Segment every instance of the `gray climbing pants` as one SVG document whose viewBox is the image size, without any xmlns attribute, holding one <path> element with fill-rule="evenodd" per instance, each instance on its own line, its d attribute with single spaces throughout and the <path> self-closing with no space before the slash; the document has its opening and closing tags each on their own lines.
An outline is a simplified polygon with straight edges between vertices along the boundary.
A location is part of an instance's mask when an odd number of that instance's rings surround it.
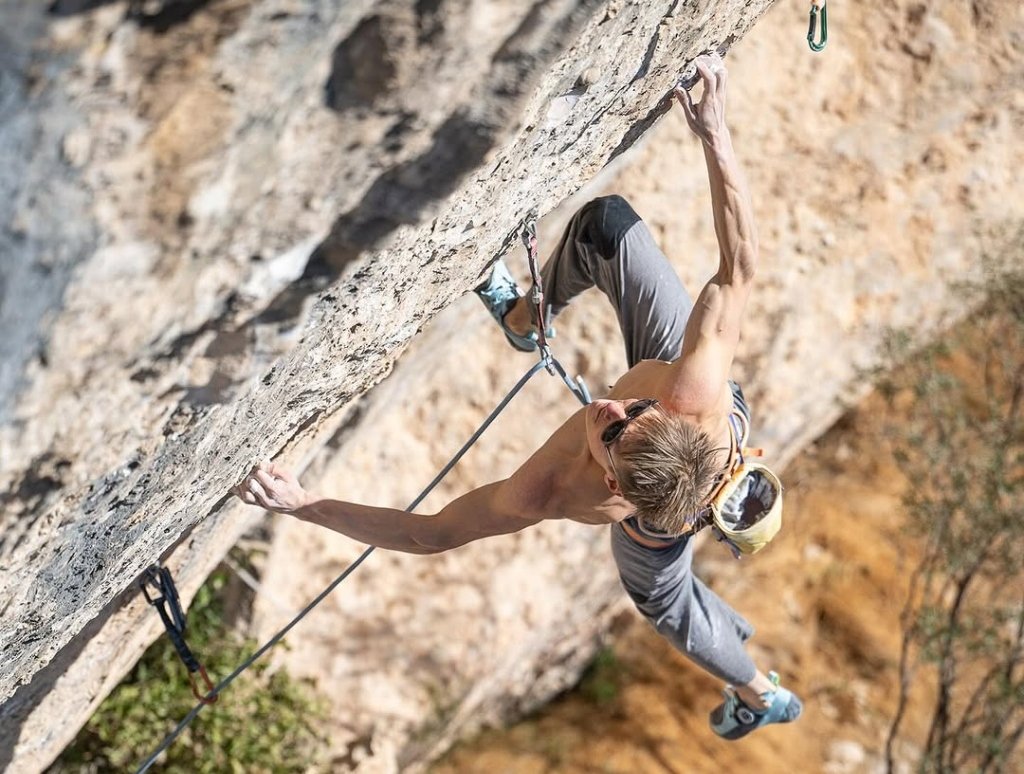
<svg viewBox="0 0 1024 774">
<path fill-rule="evenodd" d="M 542 271 L 545 299 L 550 306 L 552 320 L 578 294 L 595 285 L 607 296 L 618 316 L 630 368 L 642 359 L 675 360 L 680 354 L 686 322 L 694 303 L 640 217 L 622 197 L 601 197 L 584 205 L 573 217 L 554 252 Z M 657 549 L 635 543 L 619 523 L 611 526 L 611 546 L 623 586 L 644 617 L 681 652 L 710 673 L 732 684 L 743 685 L 754 679 L 756 669 L 743 644 L 754 633 L 751 625 L 692 574 L 693 542 L 685 537 Z M 732 384 L 737 407 L 750 417 L 738 385 Z"/>
</svg>

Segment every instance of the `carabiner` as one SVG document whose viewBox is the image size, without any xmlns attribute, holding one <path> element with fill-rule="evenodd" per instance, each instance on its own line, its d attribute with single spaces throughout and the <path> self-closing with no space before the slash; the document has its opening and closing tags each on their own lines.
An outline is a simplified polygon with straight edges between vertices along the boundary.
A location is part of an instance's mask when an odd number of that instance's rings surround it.
<svg viewBox="0 0 1024 774">
<path fill-rule="evenodd" d="M 189 679 L 192 692 L 196 699 L 201 703 L 205 705 L 211 705 L 217 702 L 219 694 L 214 692 L 215 686 L 208 675 L 204 666 L 200 665 L 198 671 L 202 678 L 206 688 L 206 695 L 200 692 L 195 679 L 195 672 L 189 671 Z"/>
<path fill-rule="evenodd" d="M 815 52 L 820 52 L 825 48 L 827 41 L 827 7 L 824 0 L 812 0 L 809 21 L 809 27 L 807 35 L 807 41 L 811 50 Z M 820 40 L 815 43 L 815 31 L 817 18 L 819 10 L 821 18 L 820 31 Z"/>
</svg>

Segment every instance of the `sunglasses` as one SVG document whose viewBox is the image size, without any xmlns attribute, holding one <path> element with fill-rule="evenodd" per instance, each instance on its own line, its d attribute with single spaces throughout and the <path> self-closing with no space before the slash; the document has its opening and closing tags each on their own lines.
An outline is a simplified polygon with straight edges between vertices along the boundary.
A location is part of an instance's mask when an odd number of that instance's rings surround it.
<svg viewBox="0 0 1024 774">
<path fill-rule="evenodd" d="M 649 409 L 658 404 L 658 399 L 643 399 L 631 404 L 625 411 L 626 416 L 609 424 L 601 434 L 601 441 L 605 447 L 611 446 L 621 435 L 629 424 Z"/>
</svg>

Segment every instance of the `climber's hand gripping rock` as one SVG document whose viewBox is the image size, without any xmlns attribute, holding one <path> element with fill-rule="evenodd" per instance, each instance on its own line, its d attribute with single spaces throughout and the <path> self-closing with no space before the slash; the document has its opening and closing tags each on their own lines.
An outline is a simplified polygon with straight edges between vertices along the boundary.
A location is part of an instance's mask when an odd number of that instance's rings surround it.
<svg viewBox="0 0 1024 774">
<path fill-rule="evenodd" d="M 233 488 L 233 493 L 246 503 L 259 506 L 280 513 L 294 513 L 308 503 L 309 495 L 292 473 L 272 462 L 261 462 L 252 470 L 240 484 Z"/>
<path fill-rule="evenodd" d="M 674 95 L 683 108 L 687 122 L 693 132 L 706 144 L 712 145 L 725 133 L 725 110 L 727 73 L 721 57 L 717 54 L 706 54 L 698 57 L 694 62 L 703 85 L 703 91 L 700 101 L 695 104 L 688 90 L 678 86 L 674 89 Z"/>
</svg>

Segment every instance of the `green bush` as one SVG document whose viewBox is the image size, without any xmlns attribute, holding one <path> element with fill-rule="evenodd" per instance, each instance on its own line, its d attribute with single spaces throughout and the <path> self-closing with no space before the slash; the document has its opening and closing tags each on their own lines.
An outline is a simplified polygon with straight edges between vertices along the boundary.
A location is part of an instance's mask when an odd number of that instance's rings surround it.
<svg viewBox="0 0 1024 774">
<path fill-rule="evenodd" d="M 598 705 L 606 705 L 618 698 L 621 688 L 623 677 L 623 668 L 614 651 L 611 647 L 605 647 L 597 652 L 593 661 L 584 673 L 580 682 L 580 689 L 583 695 L 590 701 Z"/>
<path fill-rule="evenodd" d="M 317 729 L 325 714 L 325 705 L 309 684 L 293 679 L 282 670 L 271 672 L 265 657 L 227 687 L 214 704 L 206 707 L 164 754 L 157 765 L 160 770 L 187 772 L 303 772 L 311 765 L 322 742 Z M 54 771 L 83 771 L 135 770 L 196 703 L 188 683 L 188 673 L 167 636 L 161 636 L 146 652 L 127 678 L 107 697 L 55 765 Z M 199 589 L 189 609 L 186 642 L 215 682 L 225 677 L 256 649 L 258 643 L 238 637 L 223 624 L 222 594 L 227 580 L 226 572 L 218 571 Z"/>
</svg>

